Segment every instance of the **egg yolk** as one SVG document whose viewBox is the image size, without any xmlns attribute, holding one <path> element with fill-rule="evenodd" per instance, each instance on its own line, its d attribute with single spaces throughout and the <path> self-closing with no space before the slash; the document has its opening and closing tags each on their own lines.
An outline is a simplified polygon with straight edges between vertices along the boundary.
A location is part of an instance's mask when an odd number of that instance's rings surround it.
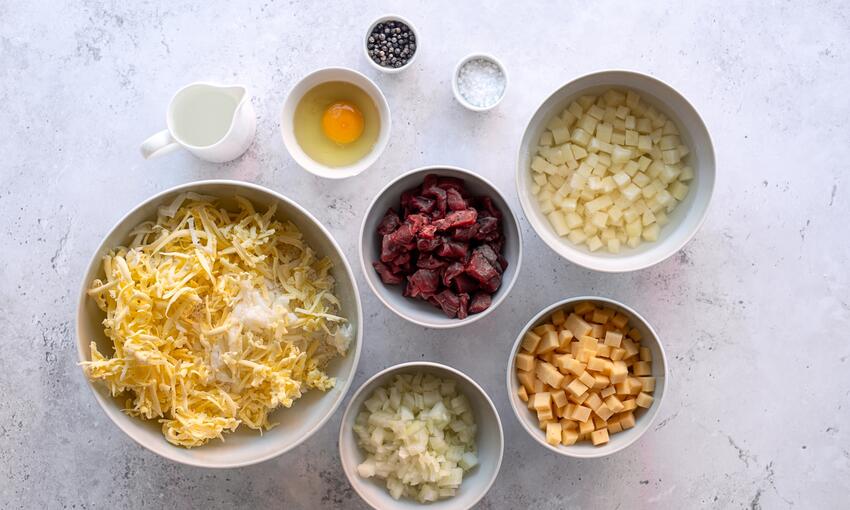
<svg viewBox="0 0 850 510">
<path fill-rule="evenodd" d="M 339 101 L 330 105 L 325 111 L 322 118 L 322 128 L 324 133 L 328 138 L 337 143 L 344 144 L 350 143 L 355 141 L 362 135 L 364 128 L 364 121 L 363 116 L 359 109 L 351 103 L 346 101 Z"/>
</svg>

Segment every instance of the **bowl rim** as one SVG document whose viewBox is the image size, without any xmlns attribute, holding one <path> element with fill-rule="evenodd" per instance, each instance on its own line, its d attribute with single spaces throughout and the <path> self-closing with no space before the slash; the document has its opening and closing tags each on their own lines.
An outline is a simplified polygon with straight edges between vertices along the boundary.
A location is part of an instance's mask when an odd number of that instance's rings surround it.
<svg viewBox="0 0 850 510">
<path fill-rule="evenodd" d="M 132 207 L 109 229 L 97 246 L 85 267 L 85 271 L 80 284 L 74 323 L 78 362 L 88 361 L 83 350 L 85 344 L 81 329 L 81 319 L 83 315 L 88 286 L 87 275 L 98 262 L 100 257 L 108 247 L 107 240 L 139 209 L 162 201 L 164 197 L 176 192 L 189 191 L 201 185 L 226 185 L 251 189 L 268 194 L 276 199 L 292 206 L 307 218 L 330 242 L 342 261 L 342 265 L 354 291 L 357 320 L 356 335 L 354 339 L 354 352 L 348 354 L 354 356 L 350 377 L 346 377 L 339 397 L 320 420 L 305 434 L 286 447 L 270 450 L 266 453 L 254 459 L 239 462 L 225 462 L 214 464 L 175 456 L 171 454 L 173 448 L 180 448 L 165 442 L 161 451 L 150 448 L 145 444 L 108 410 L 107 406 L 115 406 L 108 402 L 115 399 L 102 396 L 95 388 L 94 383 L 87 378 L 81 369 L 79 372 L 103 411 L 117 427 L 137 444 L 150 451 L 173 462 L 196 467 L 220 469 L 243 467 L 263 462 L 276 457 L 296 448 L 316 433 L 329 421 L 343 401 L 354 379 L 362 350 L 364 330 L 362 304 L 354 273 L 342 249 L 324 225 L 307 210 L 295 201 L 273 190 L 251 182 L 228 179 L 209 179 L 180 184 L 159 192 Z"/>
<path fill-rule="evenodd" d="M 491 110 L 501 103 L 507 92 L 509 84 L 509 77 L 505 66 L 500 60 L 490 53 L 470 53 L 458 61 L 454 68 L 452 76 L 452 89 L 455 99 L 463 106 L 471 111 L 482 112 Z M 501 94 L 497 100 L 491 105 L 480 107 L 473 105 L 466 100 L 460 92 L 458 84 L 458 78 L 461 67 L 473 59 L 480 59 L 487 60 L 495 64 L 501 71 L 505 80 L 505 85 Z"/>
<path fill-rule="evenodd" d="M 505 442 L 503 425 L 497 408 L 488 394 L 473 378 L 458 369 L 438 362 L 428 361 L 409 361 L 393 365 L 378 372 L 362 383 L 352 395 L 347 404 L 341 420 L 338 441 L 338 450 L 340 461 L 349 483 L 362 500 L 374 508 L 380 508 L 374 506 L 364 495 L 359 488 L 362 482 L 356 472 L 351 471 L 349 464 L 345 462 L 342 448 L 345 435 L 351 432 L 349 425 L 353 421 L 357 411 L 353 406 L 358 397 L 373 383 L 394 373 L 418 367 L 423 367 L 447 371 L 455 377 L 465 380 L 472 385 L 494 413 L 499 434 L 499 447 L 498 458 L 493 475 L 484 488 L 480 495 L 467 509 L 476 505 L 490 490 L 498 477 L 503 459 Z"/>
<path fill-rule="evenodd" d="M 561 90 L 581 80 L 610 73 L 618 74 L 633 75 L 656 82 L 667 88 L 681 99 L 695 113 L 697 121 L 706 134 L 707 148 L 713 161 L 712 178 L 708 186 L 708 195 L 705 207 L 693 228 L 683 240 L 662 256 L 650 258 L 648 261 L 621 268 L 601 266 L 594 262 L 599 258 L 590 253 L 588 261 L 578 261 L 569 253 L 563 253 L 561 249 L 567 241 L 558 243 L 541 234 L 539 229 L 546 226 L 539 226 L 533 219 L 530 191 L 522 186 L 522 174 L 529 170 L 522 160 L 523 150 L 522 142 L 518 146 L 515 179 L 515 184 L 523 213 L 534 231 L 543 242 L 559 256 L 573 264 L 595 271 L 606 273 L 623 273 L 641 270 L 663 262 L 681 250 L 699 232 L 706 220 L 715 194 L 717 175 L 717 162 L 713 139 L 703 117 L 691 101 L 670 84 L 655 76 L 638 71 L 621 68 L 612 68 L 593 71 L 576 77 L 559 86 L 542 100 L 529 116 L 520 141 L 527 135 L 532 120 L 541 110 L 547 102 L 554 98 Z M 581 93 L 581 89 L 575 93 Z"/>
<path fill-rule="evenodd" d="M 405 17 L 391 13 L 380 16 L 372 21 L 369 25 L 362 43 L 363 53 L 367 60 L 372 67 L 386 74 L 397 74 L 410 67 L 413 62 L 419 53 L 420 47 L 420 36 L 418 31 L 412 23 Z M 398 68 L 389 68 L 381 66 L 372 60 L 368 53 L 368 39 L 376 25 L 385 21 L 399 21 L 407 25 L 413 34 L 415 39 L 416 48 L 412 55 L 404 65 Z"/>
<path fill-rule="evenodd" d="M 614 299 L 600 296 L 584 295 L 562 299 L 544 308 L 530 319 L 521 329 L 510 351 L 506 373 L 506 386 L 510 404 L 515 416 L 522 427 L 535 441 L 551 451 L 567 457 L 585 459 L 606 457 L 620 452 L 633 444 L 642 437 L 652 426 L 662 407 L 664 396 L 669 389 L 670 376 L 667 357 L 661 340 L 654 328 L 645 318 L 631 307 Z M 643 416 L 644 424 L 638 434 L 629 440 L 625 440 L 615 448 L 607 452 L 592 450 L 586 453 L 577 453 L 571 446 L 557 445 L 550 445 L 535 432 L 535 428 L 522 417 L 517 406 L 518 397 L 512 387 L 512 383 L 515 379 L 515 358 L 524 335 L 534 324 L 549 314 L 568 305 L 584 301 L 590 301 L 607 303 L 615 305 L 624 309 L 635 319 L 641 321 L 655 339 L 664 367 L 664 391 L 661 397 L 653 402 L 654 412 Z"/>
<path fill-rule="evenodd" d="M 315 69 L 301 77 L 288 91 L 283 101 L 279 116 L 279 132 L 286 151 L 299 167 L 310 174 L 324 179 L 339 180 L 350 178 L 357 176 L 373 166 L 381 156 L 389 143 L 392 125 L 392 116 L 390 107 L 385 95 L 380 87 L 371 79 L 364 74 L 352 68 L 341 66 L 329 66 Z M 358 87 L 374 101 L 379 114 L 381 123 L 377 139 L 371 151 L 358 161 L 350 165 L 339 167 L 332 167 L 319 163 L 309 156 L 300 146 L 294 134 L 290 137 L 287 133 L 287 127 L 294 124 L 293 119 L 285 116 L 286 109 L 290 103 L 294 103 L 293 110 L 297 107 L 297 103 L 309 89 L 297 98 L 293 95 L 296 89 L 307 80 L 317 75 L 335 72 L 358 77 L 374 88 L 376 94 L 345 78 L 326 80 L 321 81 L 315 85 L 331 81 L 345 81 Z M 386 115 L 382 115 L 382 110 L 386 110 Z"/>
<path fill-rule="evenodd" d="M 475 322 L 486 316 L 498 307 L 509 294 L 518 278 L 522 265 L 523 252 L 522 241 L 522 228 L 517 218 L 505 196 L 495 185 L 486 178 L 467 169 L 458 166 L 437 164 L 419 167 L 404 173 L 393 179 L 377 192 L 364 213 L 359 232 L 358 249 L 361 268 L 368 286 L 379 300 L 389 309 L 398 316 L 410 322 L 424 327 L 438 329 L 449 329 L 467 325 Z M 365 258 L 365 233 L 369 216 L 379 199 L 401 180 L 415 174 L 437 171 L 445 169 L 455 171 L 465 175 L 474 180 L 479 180 L 495 191 L 505 203 L 517 229 L 517 237 L 518 252 L 513 279 L 507 282 L 503 281 L 499 291 L 504 290 L 500 298 L 494 299 L 489 308 L 479 314 L 472 314 L 464 319 L 456 319 L 448 323 L 435 323 L 416 319 L 411 317 L 399 310 L 386 299 L 369 277 L 369 271 L 372 265 L 367 265 Z"/>
</svg>

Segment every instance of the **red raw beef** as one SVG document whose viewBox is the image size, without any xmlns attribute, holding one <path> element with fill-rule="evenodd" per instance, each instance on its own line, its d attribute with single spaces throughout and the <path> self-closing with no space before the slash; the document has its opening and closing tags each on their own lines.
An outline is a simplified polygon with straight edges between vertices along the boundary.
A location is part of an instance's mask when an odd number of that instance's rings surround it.
<svg viewBox="0 0 850 510">
<path fill-rule="evenodd" d="M 481 290 L 491 293 L 495 293 L 501 285 L 501 276 L 497 274 L 496 276 L 486 282 L 481 283 Z"/>
<path fill-rule="evenodd" d="M 480 205 L 479 210 L 483 209 L 482 214 L 486 211 L 487 215 L 497 218 L 501 218 L 502 216 L 501 212 L 496 208 L 489 196 L 482 196 L 477 198 Z"/>
<path fill-rule="evenodd" d="M 468 310 L 469 314 L 475 314 L 480 313 L 489 308 L 492 302 L 492 298 L 490 294 L 478 292 L 473 297 L 469 305 Z"/>
<path fill-rule="evenodd" d="M 452 231 L 451 235 L 452 239 L 459 241 L 469 241 L 474 238 L 478 231 L 478 224 L 474 224 L 464 227 L 457 227 Z"/>
<path fill-rule="evenodd" d="M 459 305 L 457 314 L 457 318 L 461 319 L 465 319 L 469 315 L 468 310 L 469 299 L 469 295 L 465 293 L 460 293 L 462 294 L 458 294 L 459 301 Z"/>
<path fill-rule="evenodd" d="M 385 214 L 380 223 L 378 229 L 378 233 L 383 236 L 393 232 L 401 225 L 401 220 L 399 216 L 394 209 L 390 208 Z"/>
<path fill-rule="evenodd" d="M 442 268 L 448 265 L 448 262 L 431 254 L 420 254 L 417 260 L 417 267 L 424 269 L 437 269 Z"/>
<path fill-rule="evenodd" d="M 438 248 L 442 245 L 442 239 L 438 238 L 424 238 L 420 236 L 417 240 L 416 245 L 416 249 L 421 252 L 430 252 Z"/>
<path fill-rule="evenodd" d="M 382 281 L 386 284 L 393 285 L 398 284 L 402 282 L 402 277 L 392 274 L 387 266 L 381 262 L 375 261 L 377 262 L 373 262 L 373 266 L 379 275 Z"/>
<path fill-rule="evenodd" d="M 442 282 L 446 287 L 450 287 L 453 279 L 458 276 L 462 274 L 464 270 L 464 265 L 459 262 L 453 262 L 446 267 L 443 273 L 442 278 Z"/>
<path fill-rule="evenodd" d="M 430 218 L 423 214 L 412 214 L 405 217 L 405 222 L 411 226 L 412 231 L 415 235 L 425 226 L 430 226 Z"/>
<path fill-rule="evenodd" d="M 432 199 L 422 196 L 414 196 L 410 202 L 412 209 L 423 213 L 431 213 L 436 205 L 436 201 Z"/>
<path fill-rule="evenodd" d="M 464 210 L 468 208 L 467 202 L 463 198 L 458 190 L 450 186 L 446 191 L 447 195 L 447 205 L 449 210 L 454 211 L 459 211 Z"/>
<path fill-rule="evenodd" d="M 478 232 L 479 236 L 475 237 L 480 240 L 484 236 L 492 233 L 498 230 L 499 226 L 499 220 L 491 216 L 479 216 L 477 220 Z"/>
<path fill-rule="evenodd" d="M 448 239 L 443 239 L 442 243 L 437 253 L 438 256 L 455 259 L 463 259 L 467 256 L 468 245 L 465 243 L 455 241 Z"/>
<path fill-rule="evenodd" d="M 491 306 L 492 296 L 501 285 L 501 273 L 509 264 L 502 254 L 504 243 L 501 222 L 502 213 L 497 209 L 490 198 L 485 196 L 474 197 L 469 193 L 461 179 L 428 174 L 420 186 L 404 191 L 400 197 L 399 214 L 392 208 L 387 211 L 377 227 L 381 240 L 380 260 L 372 263 L 384 284 L 393 285 L 401 284 L 403 296 L 424 300 L 441 309 L 449 317 L 462 319 L 471 314 L 480 313 Z"/>
<path fill-rule="evenodd" d="M 483 284 L 499 276 L 499 274 L 490 262 L 479 252 L 473 252 L 472 256 L 467 264 L 465 268 L 465 273 L 468 274 Z"/>
<path fill-rule="evenodd" d="M 461 274 L 456 277 L 453 280 L 455 290 L 459 293 L 472 293 L 479 289 L 479 284 L 476 280 L 465 274 Z"/>
<path fill-rule="evenodd" d="M 449 289 L 446 289 L 432 297 L 448 317 L 453 318 L 457 316 L 460 305 L 460 300 L 458 296 Z"/>
<path fill-rule="evenodd" d="M 436 225 L 428 224 L 421 227 L 417 234 L 420 239 L 434 239 L 436 235 L 437 230 Z"/>
<path fill-rule="evenodd" d="M 408 278 L 408 288 L 411 297 L 423 296 L 427 298 L 435 294 L 439 287 L 440 280 L 438 271 L 429 269 L 419 269 Z"/>
<path fill-rule="evenodd" d="M 446 215 L 445 218 L 437 220 L 433 223 L 437 228 L 440 231 L 455 227 L 462 227 L 471 225 L 476 223 L 477 215 L 477 211 L 474 209 L 467 209 L 462 211 L 454 211 Z"/>
</svg>

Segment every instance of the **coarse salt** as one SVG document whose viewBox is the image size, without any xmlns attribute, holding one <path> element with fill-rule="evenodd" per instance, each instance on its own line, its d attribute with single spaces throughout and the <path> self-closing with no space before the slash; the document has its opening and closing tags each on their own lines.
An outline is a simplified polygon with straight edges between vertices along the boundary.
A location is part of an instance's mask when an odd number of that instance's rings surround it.
<svg viewBox="0 0 850 510">
<path fill-rule="evenodd" d="M 481 58 L 475 58 L 463 64 L 458 73 L 457 84 L 458 90 L 463 98 L 474 107 L 485 108 L 493 105 L 498 102 L 504 92 L 506 84 L 506 78 L 500 67 L 495 63 L 489 60 Z"/>
</svg>

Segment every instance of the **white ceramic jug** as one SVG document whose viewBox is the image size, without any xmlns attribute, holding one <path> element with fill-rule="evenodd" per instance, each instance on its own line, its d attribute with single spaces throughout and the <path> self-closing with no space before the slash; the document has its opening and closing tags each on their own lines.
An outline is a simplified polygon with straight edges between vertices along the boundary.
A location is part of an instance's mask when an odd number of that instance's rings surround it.
<svg viewBox="0 0 850 510">
<path fill-rule="evenodd" d="M 202 82 L 196 82 L 181 88 L 170 101 L 166 117 L 167 129 L 152 136 L 142 143 L 141 150 L 143 157 L 147 159 L 166 154 L 181 146 L 203 160 L 214 162 L 225 162 L 237 158 L 245 152 L 254 139 L 256 128 L 256 116 L 247 88 L 239 85 L 228 86 Z"/>
</svg>

